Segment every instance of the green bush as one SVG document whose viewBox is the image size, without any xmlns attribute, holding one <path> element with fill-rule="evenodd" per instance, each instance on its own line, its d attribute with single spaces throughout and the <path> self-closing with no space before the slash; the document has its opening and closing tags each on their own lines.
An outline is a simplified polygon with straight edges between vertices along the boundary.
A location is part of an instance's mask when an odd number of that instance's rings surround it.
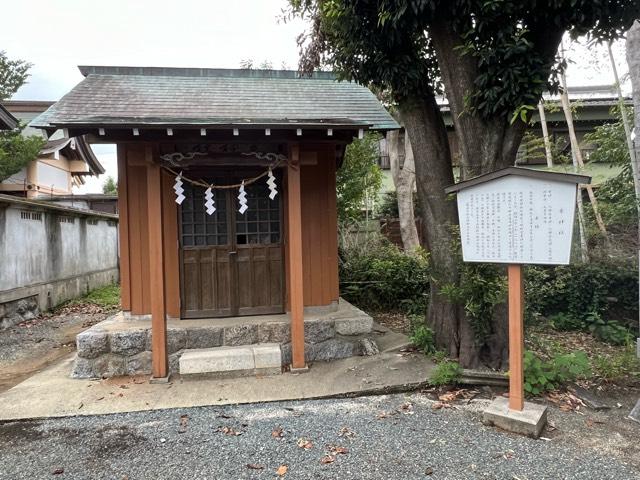
<svg viewBox="0 0 640 480">
<path fill-rule="evenodd" d="M 457 383 L 462 373 L 462 369 L 458 362 L 446 360 L 437 365 L 430 377 L 430 384 L 437 386 Z"/>
<path fill-rule="evenodd" d="M 572 316 L 564 313 L 557 313 L 549 317 L 549 323 L 552 327 L 554 329 L 558 331 L 578 331 L 584 329 L 584 323 L 583 321 Z"/>
<path fill-rule="evenodd" d="M 382 237 L 362 248 L 354 245 L 341 245 L 339 266 L 341 294 L 346 300 L 366 310 L 374 310 L 400 311 L 410 314 L 425 315 L 428 286 L 428 263 L 426 255 L 408 255 Z"/>
<path fill-rule="evenodd" d="M 589 330 L 595 337 L 604 342 L 616 345 L 624 345 L 631 341 L 633 337 L 627 328 L 623 326 L 618 322 L 614 320 L 605 321 L 598 313 L 594 312 L 588 316 L 586 321 Z"/>
<path fill-rule="evenodd" d="M 637 330 L 638 304 L 637 300 L 638 284 L 638 274 L 636 269 L 628 267 L 596 263 L 554 267 L 541 267 L 531 266 L 526 269 L 525 283 L 527 316 L 528 320 L 540 315 L 548 317 L 561 313 L 586 325 L 589 316 L 595 313 L 606 320 L 616 320 L 619 324 Z"/>
<path fill-rule="evenodd" d="M 557 388 L 564 383 L 587 377 L 591 374 L 591 371 L 588 359 L 584 352 L 576 352 L 568 354 L 559 354 L 548 360 L 543 360 L 530 351 L 525 351 L 524 358 L 524 388 L 527 393 L 534 395 L 538 395 L 546 391 L 553 390 Z"/>
<path fill-rule="evenodd" d="M 418 348 L 426 354 L 431 354 L 436 352 L 435 339 L 433 330 L 425 325 L 417 325 L 413 327 L 412 332 L 409 338 L 414 346 Z"/>
</svg>

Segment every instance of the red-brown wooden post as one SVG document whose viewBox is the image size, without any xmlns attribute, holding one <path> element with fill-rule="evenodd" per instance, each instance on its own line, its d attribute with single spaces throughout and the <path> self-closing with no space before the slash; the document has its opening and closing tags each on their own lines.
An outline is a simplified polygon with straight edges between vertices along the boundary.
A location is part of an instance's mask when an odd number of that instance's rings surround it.
<svg viewBox="0 0 640 480">
<path fill-rule="evenodd" d="M 508 284 L 509 358 L 509 409 L 522 411 L 524 407 L 524 379 L 523 364 L 524 342 L 524 297 L 522 265 L 516 264 L 510 264 L 508 267 Z"/>
<path fill-rule="evenodd" d="M 167 378 L 168 374 L 167 339 L 166 313 L 164 279 L 163 238 L 162 217 L 162 178 L 160 166 L 152 161 L 152 147 L 146 147 L 145 154 L 147 161 L 147 205 L 149 240 L 149 254 L 150 284 L 152 326 L 152 379 L 159 379 Z"/>
<path fill-rule="evenodd" d="M 305 358 L 304 329 L 303 269 L 302 260 L 301 204 L 300 177 L 299 145 L 294 144 L 290 146 L 289 162 L 287 169 L 287 174 L 288 252 L 289 286 L 289 301 L 291 322 L 292 369 L 302 369 L 306 367 Z"/>
</svg>

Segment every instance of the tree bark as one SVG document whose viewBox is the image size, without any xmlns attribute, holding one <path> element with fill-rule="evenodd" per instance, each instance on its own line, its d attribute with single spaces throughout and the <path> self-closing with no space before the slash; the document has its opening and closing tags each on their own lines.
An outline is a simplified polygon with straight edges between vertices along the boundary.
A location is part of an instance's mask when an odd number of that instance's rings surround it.
<svg viewBox="0 0 640 480">
<path fill-rule="evenodd" d="M 460 176 L 462 180 L 513 165 L 527 125 L 519 119 L 510 124 L 505 114 L 486 118 L 469 113 L 466 103 L 468 96 L 473 90 L 478 73 L 475 58 L 470 55 L 460 55 L 460 48 L 462 44 L 460 37 L 452 28 L 449 22 L 443 21 L 431 27 L 429 33 L 435 51 L 452 117 L 461 155 Z M 452 282 L 459 283 L 459 271 L 451 262 L 437 262 L 451 271 L 450 275 L 441 271 L 431 286 L 432 297 L 427 319 L 434 329 L 437 343 L 441 346 L 448 343 L 450 356 L 456 351 L 461 366 L 470 368 L 485 365 L 494 368 L 506 368 L 508 361 L 508 328 L 506 304 L 496 306 L 487 326 L 488 334 L 481 341 L 476 338 L 470 322 L 464 312 L 464 306 L 454 306 L 439 300 L 437 283 Z M 549 65 L 553 64 L 563 31 L 549 27 L 540 31 L 535 40 L 537 47 L 548 60 Z M 416 156 L 416 164 L 419 198 L 424 195 L 421 186 L 424 177 L 420 173 L 421 159 Z M 427 231 L 432 227 L 429 220 L 426 224 Z M 445 322 L 448 326 L 441 326 L 439 322 Z M 434 256 L 432 263 L 437 264 Z M 450 241 L 446 241 L 445 245 L 450 245 Z"/>
<path fill-rule="evenodd" d="M 454 183 L 451 157 L 445 125 L 434 96 L 426 95 L 418 97 L 405 99 L 400 105 L 406 130 L 411 139 L 415 160 L 416 179 L 418 198 L 424 218 L 423 227 L 423 238 L 430 257 L 431 274 L 430 289 L 430 299 L 427 312 L 427 324 L 433 329 L 438 348 L 445 350 L 453 358 L 458 358 L 460 349 L 459 322 L 462 310 L 460 306 L 450 302 L 441 293 L 441 287 L 448 284 L 457 284 L 459 275 L 457 262 L 452 251 L 452 229 L 458 222 L 456 204 L 444 192 L 445 187 Z"/>
<path fill-rule="evenodd" d="M 397 195 L 398 211 L 400 226 L 400 230 L 403 246 L 405 251 L 411 254 L 415 252 L 420 245 L 415 220 L 415 216 L 413 198 L 413 193 L 415 185 L 415 173 L 414 158 L 409 139 L 409 134 L 405 132 L 404 150 L 405 154 L 404 165 L 400 168 L 400 136 L 398 131 L 392 131 L 387 134 L 387 138 L 389 143 L 389 157 L 392 176 Z"/>
</svg>

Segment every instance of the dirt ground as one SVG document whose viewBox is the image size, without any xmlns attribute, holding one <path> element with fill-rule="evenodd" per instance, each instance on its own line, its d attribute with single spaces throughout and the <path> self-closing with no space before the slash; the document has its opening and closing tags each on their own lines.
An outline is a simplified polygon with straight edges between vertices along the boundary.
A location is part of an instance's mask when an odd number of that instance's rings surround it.
<svg viewBox="0 0 640 480">
<path fill-rule="evenodd" d="M 75 352 L 75 336 L 82 331 L 103 320 L 109 315 L 109 311 L 96 305 L 88 304 L 80 304 L 64 307 L 53 313 L 45 313 L 35 319 L 21 323 L 5 330 L 0 330 L 0 393 L 9 389 L 34 374 L 63 358 Z"/>
</svg>

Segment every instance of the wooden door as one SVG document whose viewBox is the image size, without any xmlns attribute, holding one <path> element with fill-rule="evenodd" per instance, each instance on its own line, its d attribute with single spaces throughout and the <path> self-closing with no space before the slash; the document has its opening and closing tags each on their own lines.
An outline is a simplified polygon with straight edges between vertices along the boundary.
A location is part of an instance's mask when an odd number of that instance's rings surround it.
<svg viewBox="0 0 640 480">
<path fill-rule="evenodd" d="M 185 186 L 185 200 L 180 209 L 182 270 L 181 275 L 181 310 L 183 318 L 198 318 L 277 313 L 284 313 L 284 273 L 281 226 L 282 211 L 280 196 L 271 201 L 268 196 L 268 187 L 262 182 L 246 186 L 248 209 L 243 215 L 238 212 L 237 190 L 214 190 L 216 212 L 210 216 L 206 214 L 204 204 L 204 188 Z"/>
</svg>

